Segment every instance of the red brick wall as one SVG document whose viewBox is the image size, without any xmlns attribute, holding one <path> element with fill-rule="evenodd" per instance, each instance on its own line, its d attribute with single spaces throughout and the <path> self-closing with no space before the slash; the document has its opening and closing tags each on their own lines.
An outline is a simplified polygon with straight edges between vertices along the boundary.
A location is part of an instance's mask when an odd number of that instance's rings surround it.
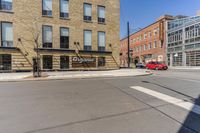
<svg viewBox="0 0 200 133">
<path fill-rule="evenodd" d="M 132 55 L 133 60 L 138 57 L 142 57 L 149 54 L 156 56 L 157 55 L 162 55 L 163 57 L 163 61 L 166 61 L 166 51 L 165 27 L 166 18 L 163 18 L 139 31 L 135 33 L 130 36 L 130 49 L 134 49 L 134 48 L 142 46 L 142 51 L 138 51 L 138 52 L 134 50 Z M 120 45 L 120 58 L 121 66 L 127 66 L 127 44 L 128 42 L 126 37 L 125 39 L 121 40 Z M 152 48 L 147 50 L 144 50 L 144 44 L 149 45 L 150 42 L 152 44 Z M 135 42 L 131 41 L 134 39 L 138 40 L 136 39 L 141 36 L 142 34 L 142 40 L 140 40 Z M 159 32 L 155 35 L 154 34 L 154 30 L 157 28 L 159 28 Z M 157 47 L 155 49 L 154 46 L 154 41 L 158 42 L 157 43 Z M 144 39 L 144 34 L 147 33 L 147 37 L 148 38 Z M 151 37 L 148 37 L 149 33 L 150 30 L 151 32 Z M 163 42 L 163 46 L 161 49 L 161 45 L 160 42 Z M 161 59 L 160 57 L 159 59 Z"/>
</svg>

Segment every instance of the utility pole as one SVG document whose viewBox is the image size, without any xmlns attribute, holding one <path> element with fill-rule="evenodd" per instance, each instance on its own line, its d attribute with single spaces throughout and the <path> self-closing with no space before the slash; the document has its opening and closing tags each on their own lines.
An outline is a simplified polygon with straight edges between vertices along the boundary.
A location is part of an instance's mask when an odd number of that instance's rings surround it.
<svg viewBox="0 0 200 133">
<path fill-rule="evenodd" d="M 128 42 L 128 68 L 130 68 L 130 31 L 129 22 L 127 22 L 127 34 L 128 38 L 127 36 Z"/>
</svg>

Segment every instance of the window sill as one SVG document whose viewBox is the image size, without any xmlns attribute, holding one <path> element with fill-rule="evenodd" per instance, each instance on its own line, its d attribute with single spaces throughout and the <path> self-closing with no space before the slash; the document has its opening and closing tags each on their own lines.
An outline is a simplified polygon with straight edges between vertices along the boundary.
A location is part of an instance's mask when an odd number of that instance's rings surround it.
<svg viewBox="0 0 200 133">
<path fill-rule="evenodd" d="M 61 20 L 72 20 L 70 18 L 66 18 L 60 17 Z"/>
<path fill-rule="evenodd" d="M 0 12 L 13 14 L 15 13 L 12 11 L 4 10 L 0 10 Z"/>
<path fill-rule="evenodd" d="M 106 23 L 104 22 L 98 22 L 98 24 L 106 25 Z"/>
<path fill-rule="evenodd" d="M 83 20 L 84 22 L 89 23 L 93 23 L 93 21 L 85 20 Z"/>
<path fill-rule="evenodd" d="M 42 16 L 42 17 L 51 18 L 53 18 L 53 16 L 43 15 Z"/>
</svg>

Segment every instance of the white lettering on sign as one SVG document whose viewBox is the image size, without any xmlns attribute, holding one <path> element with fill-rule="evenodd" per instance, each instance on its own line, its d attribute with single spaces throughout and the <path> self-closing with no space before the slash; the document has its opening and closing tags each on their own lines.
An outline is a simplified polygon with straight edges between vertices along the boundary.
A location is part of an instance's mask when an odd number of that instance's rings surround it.
<svg viewBox="0 0 200 133">
<path fill-rule="evenodd" d="M 94 62 L 95 60 L 95 58 L 84 58 L 74 57 L 73 56 L 72 61 L 81 63 L 88 62 Z"/>
</svg>

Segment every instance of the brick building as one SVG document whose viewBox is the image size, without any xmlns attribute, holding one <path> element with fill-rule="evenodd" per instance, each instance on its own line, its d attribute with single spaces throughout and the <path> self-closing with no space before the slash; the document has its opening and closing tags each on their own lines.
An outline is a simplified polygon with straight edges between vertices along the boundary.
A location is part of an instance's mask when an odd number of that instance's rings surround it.
<svg viewBox="0 0 200 133">
<path fill-rule="evenodd" d="M 165 36 L 166 22 L 168 20 L 174 19 L 172 18 L 174 17 L 167 15 L 160 17 L 157 21 L 153 23 L 131 35 L 130 36 L 130 52 L 131 62 L 132 64 L 136 64 L 137 62 L 141 62 L 146 63 L 150 61 L 156 61 L 165 62 L 166 60 L 166 41 Z M 120 49 L 120 66 L 122 67 L 126 67 L 127 65 L 127 58 L 128 54 L 127 47 L 127 42 L 128 44 L 127 38 L 125 38 L 121 40 Z"/>
<path fill-rule="evenodd" d="M 30 71 L 33 67 L 33 59 L 38 51 L 41 62 L 41 70 L 58 70 L 81 69 L 114 69 L 118 68 L 119 62 L 119 45 L 120 41 L 119 37 L 120 1 L 118 0 L 71 0 L 4 0 L 0 0 L 0 28 L 1 26 L 0 35 L 1 44 L 0 49 L 0 71 Z"/>
</svg>

